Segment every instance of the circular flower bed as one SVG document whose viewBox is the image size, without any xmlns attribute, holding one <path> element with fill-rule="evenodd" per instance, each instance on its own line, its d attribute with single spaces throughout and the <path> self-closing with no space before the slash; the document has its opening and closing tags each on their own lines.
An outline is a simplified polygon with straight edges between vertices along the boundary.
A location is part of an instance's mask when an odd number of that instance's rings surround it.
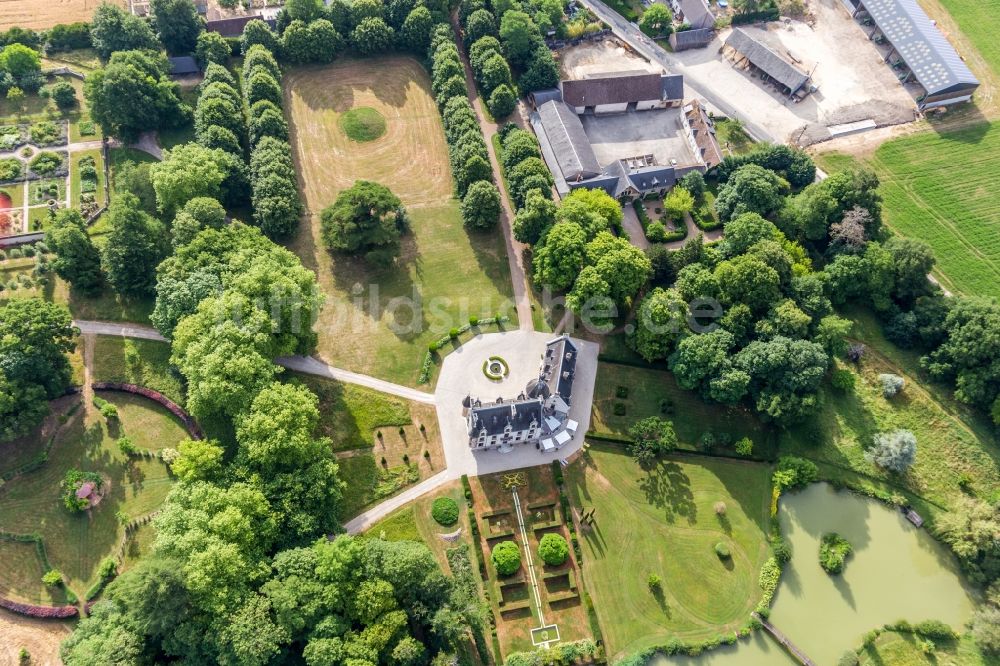
<svg viewBox="0 0 1000 666">
<path fill-rule="evenodd" d="M 505 360 L 498 356 L 491 356 L 483 363 L 483 372 L 487 378 L 495 381 L 499 381 L 505 378 L 509 373 L 509 368 Z"/>
<path fill-rule="evenodd" d="M 447 497 L 443 497 L 435 500 L 432 505 L 431 513 L 434 520 L 442 526 L 449 526 L 453 525 L 457 522 L 459 513 L 459 508 L 455 500 Z"/>
</svg>

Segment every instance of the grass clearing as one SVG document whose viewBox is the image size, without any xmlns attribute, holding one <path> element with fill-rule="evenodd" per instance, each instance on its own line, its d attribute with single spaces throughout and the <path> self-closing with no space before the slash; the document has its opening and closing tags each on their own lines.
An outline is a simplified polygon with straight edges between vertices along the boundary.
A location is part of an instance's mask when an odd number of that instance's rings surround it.
<svg viewBox="0 0 1000 666">
<path fill-rule="evenodd" d="M 710 431 L 717 435 L 728 432 L 732 442 L 748 436 L 754 443 L 754 454 L 765 455 L 774 450 L 775 436 L 773 430 L 761 422 L 745 407 L 707 404 L 696 394 L 679 387 L 671 373 L 661 370 L 605 362 L 601 362 L 598 368 L 590 430 L 600 436 L 627 437 L 629 428 L 637 421 L 650 416 L 657 416 L 672 421 L 682 448 L 693 449 L 704 432 Z M 625 398 L 619 395 L 620 387 L 624 389 Z"/>
<path fill-rule="evenodd" d="M 745 625 L 761 594 L 757 581 L 760 568 L 768 555 L 770 465 L 697 457 L 670 457 L 645 471 L 618 447 L 597 443 L 567 469 L 566 488 L 576 512 L 594 510 L 594 525 L 580 527 L 584 575 L 598 616 L 610 660 L 675 638 L 696 641 L 731 633 Z M 726 544 L 732 557 L 723 560 L 714 552 L 717 543 Z M 659 592 L 649 590 L 648 575 L 655 574 L 662 580 Z M 725 502 L 725 514 L 717 515 L 714 505 Z"/>
<path fill-rule="evenodd" d="M 824 473 L 840 481 L 854 482 L 859 475 L 880 484 L 883 490 L 918 496 L 933 504 L 928 510 L 934 512 L 952 506 L 967 491 L 989 500 L 1000 487 L 1000 448 L 980 423 L 965 421 L 962 410 L 952 410 L 946 402 L 939 402 L 936 389 L 926 387 L 919 377 L 880 351 L 887 343 L 870 335 L 864 339 L 870 346 L 859 366 L 847 366 L 856 376 L 855 391 L 844 393 L 826 384 L 821 388 L 822 410 L 811 419 L 780 433 L 780 452 L 803 456 L 824 464 Z M 904 475 L 889 474 L 865 460 L 864 455 L 875 434 L 902 428 L 912 431 L 918 440 L 915 465 Z M 907 386 L 891 400 L 883 397 L 878 376 L 881 372 L 904 376 Z M 969 482 L 968 490 L 963 490 L 959 483 L 965 477 Z"/>
<path fill-rule="evenodd" d="M 304 225 L 289 245 L 308 268 L 316 271 L 320 285 L 329 298 L 316 326 L 319 336 L 318 355 L 334 365 L 408 385 L 415 385 L 428 344 L 472 316 L 490 317 L 503 308 L 512 312 L 511 286 L 504 244 L 499 231 L 470 234 L 463 229 L 458 202 L 454 199 L 447 147 L 426 72 L 416 60 L 404 56 L 362 60 L 343 59 L 329 66 L 297 68 L 284 77 L 286 108 L 291 119 L 293 151 L 311 229 Z M 334 202 L 338 193 L 361 178 L 386 184 L 405 204 L 410 215 L 412 232 L 403 238 L 401 254 L 395 266 L 377 270 L 360 259 L 331 254 L 321 247 L 319 213 Z M 361 106 L 374 109 L 386 119 L 386 133 L 378 140 L 360 143 L 351 140 L 338 126 L 342 115 Z M 422 307 L 411 307 L 400 299 L 412 299 Z"/>
<path fill-rule="evenodd" d="M 107 381 L 137 384 L 158 391 L 179 405 L 185 404 L 185 392 L 181 378 L 171 367 L 169 362 L 171 351 L 169 343 L 147 340 L 97 335 L 95 339 L 93 366 L 93 381 Z"/>
<path fill-rule="evenodd" d="M 117 448 L 117 438 L 127 433 L 137 447 L 156 450 L 175 445 L 187 435 L 181 423 L 156 403 L 138 396 L 102 391 L 100 396 L 117 406 L 119 413 L 119 423 L 107 423 L 89 404 L 77 409 L 57 434 L 47 462 L 40 468 L 8 482 L 0 493 L 0 530 L 18 533 L 40 533 L 52 566 L 63 572 L 70 587 L 80 596 L 95 581 L 98 563 L 112 552 L 125 531 L 115 514 L 120 513 L 132 518 L 151 513 L 161 504 L 173 482 L 165 465 L 157 459 L 129 459 Z M 71 514 L 63 507 L 59 486 L 66 472 L 73 468 L 100 473 L 110 485 L 101 504 L 82 514 Z M 1 559 L 0 572 L 29 565 L 29 561 Z"/>
</svg>

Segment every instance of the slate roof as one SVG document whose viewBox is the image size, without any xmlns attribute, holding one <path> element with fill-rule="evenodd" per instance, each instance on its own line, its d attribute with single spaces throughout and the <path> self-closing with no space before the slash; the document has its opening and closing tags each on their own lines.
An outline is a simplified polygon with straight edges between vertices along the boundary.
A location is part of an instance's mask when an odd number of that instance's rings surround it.
<svg viewBox="0 0 1000 666">
<path fill-rule="evenodd" d="M 711 169 L 722 161 L 723 157 L 716 135 L 714 124 L 701 104 L 698 100 L 691 100 L 684 108 L 685 117 L 694 135 L 695 142 L 698 148 L 700 158 L 705 164 L 707 169 Z"/>
<path fill-rule="evenodd" d="M 532 100 L 533 104 L 536 108 L 549 101 L 562 101 L 562 92 L 556 88 L 535 91 L 528 94 Z"/>
<path fill-rule="evenodd" d="M 170 75 L 185 75 L 198 73 L 200 70 L 195 59 L 190 56 L 169 57 Z"/>
<path fill-rule="evenodd" d="M 564 102 L 574 107 L 582 107 L 629 103 L 663 99 L 663 86 L 660 73 L 610 73 L 583 79 L 562 81 L 561 85 Z"/>
<path fill-rule="evenodd" d="M 564 102 L 550 101 L 539 107 L 538 113 L 541 124 L 563 177 L 567 182 L 587 179 L 601 173 L 601 168 L 581 123 L 577 115 Z"/>
<path fill-rule="evenodd" d="M 683 100 L 684 94 L 683 75 L 661 75 L 661 99 L 670 100 Z"/>
<path fill-rule="evenodd" d="M 714 34 L 714 30 L 707 28 L 694 29 L 674 32 L 670 35 L 669 40 L 672 47 L 675 51 L 680 51 L 693 48 L 698 48 L 706 46 L 712 41 Z"/>
<path fill-rule="evenodd" d="M 714 28 L 715 18 L 710 9 L 706 0 L 677 0 L 682 12 L 684 21 L 695 28 Z"/>
<path fill-rule="evenodd" d="M 566 335 L 547 342 L 541 375 L 547 382 L 553 394 L 558 394 L 569 404 L 571 396 L 578 350 Z"/>
<path fill-rule="evenodd" d="M 978 87 L 979 82 L 952 46 L 915 0 L 862 0 L 863 5 L 879 29 L 896 50 L 928 95 L 933 95 Z"/>
<path fill-rule="evenodd" d="M 473 422 L 470 434 L 477 437 L 484 427 L 488 436 L 502 435 L 509 423 L 513 432 L 527 430 L 533 420 L 540 425 L 542 421 L 542 403 L 540 399 L 522 401 L 504 402 L 499 404 L 478 406 L 473 409 Z"/>
<path fill-rule="evenodd" d="M 793 93 L 803 87 L 809 79 L 809 75 L 801 71 L 783 58 L 764 43 L 755 39 L 741 29 L 736 28 L 727 39 L 725 44 L 743 55 L 756 67 L 789 89 Z"/>
</svg>

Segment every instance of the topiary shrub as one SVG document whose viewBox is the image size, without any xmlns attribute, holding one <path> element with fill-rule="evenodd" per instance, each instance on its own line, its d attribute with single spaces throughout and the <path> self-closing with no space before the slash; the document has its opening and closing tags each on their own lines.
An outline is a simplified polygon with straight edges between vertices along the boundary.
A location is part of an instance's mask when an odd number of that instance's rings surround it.
<svg viewBox="0 0 1000 666">
<path fill-rule="evenodd" d="M 558 566 L 563 564 L 567 560 L 569 549 L 566 540 L 560 535 L 553 533 L 547 533 L 541 539 L 539 543 L 538 554 L 544 563 L 551 566 Z"/>
<path fill-rule="evenodd" d="M 849 542 L 837 533 L 827 533 L 822 536 L 820 545 L 819 558 L 821 567 L 829 574 L 837 574 L 842 572 L 847 558 L 853 551 L 853 548 Z"/>
<path fill-rule="evenodd" d="M 43 575 L 42 580 L 43 583 L 48 586 L 53 587 L 63 584 L 63 575 L 57 570 L 53 569 L 48 571 Z"/>
<path fill-rule="evenodd" d="M 459 513 L 459 508 L 455 500 L 448 497 L 443 497 L 435 500 L 432 505 L 431 513 L 434 520 L 439 524 L 443 526 L 452 526 L 457 522 Z"/>
<path fill-rule="evenodd" d="M 518 571 L 521 565 L 521 552 L 519 547 L 515 541 L 503 541 L 495 546 L 492 551 L 491 559 L 496 570 L 499 576 L 508 576 L 512 575 Z"/>
<path fill-rule="evenodd" d="M 721 542 L 719 542 L 714 546 L 714 550 L 716 554 L 720 559 L 725 560 L 730 559 L 731 555 L 730 551 L 727 545 Z"/>
</svg>

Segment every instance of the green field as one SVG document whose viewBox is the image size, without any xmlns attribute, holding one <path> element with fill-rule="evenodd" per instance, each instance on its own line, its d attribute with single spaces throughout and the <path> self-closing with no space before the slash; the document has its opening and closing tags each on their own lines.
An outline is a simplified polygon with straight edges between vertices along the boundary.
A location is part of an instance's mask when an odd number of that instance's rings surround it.
<svg viewBox="0 0 1000 666">
<path fill-rule="evenodd" d="M 1000 122 L 941 134 L 928 132 L 889 141 L 876 150 L 871 162 L 881 179 L 886 223 L 900 235 L 926 240 L 933 248 L 938 262 L 936 274 L 947 289 L 969 295 L 1000 296 L 1000 199 L 996 195 L 996 184 L 1000 177 Z"/>
<path fill-rule="evenodd" d="M 614 363 L 600 362 L 595 389 L 591 426 L 592 431 L 599 435 L 627 436 L 629 427 L 637 421 L 650 415 L 672 420 L 682 448 L 692 449 L 704 432 L 711 431 L 717 435 L 727 433 L 733 442 L 743 437 L 753 440 L 755 453 L 762 454 L 773 451 L 774 437 L 772 430 L 758 420 L 747 408 L 707 404 L 696 394 L 680 388 L 670 372 Z M 625 406 L 625 415 L 615 415 L 615 404 Z M 626 398 L 618 397 L 619 388 L 625 388 Z"/>
<path fill-rule="evenodd" d="M 601 626 L 610 660 L 677 638 L 686 641 L 697 641 L 733 632 L 745 625 L 761 594 L 758 584 L 759 569 L 769 555 L 766 536 L 769 528 L 768 508 L 770 466 L 702 457 L 670 457 L 646 472 L 618 447 L 593 443 L 583 458 L 569 467 L 566 476 L 567 493 L 578 510 L 596 509 L 594 527 L 581 529 L 584 574 Z M 651 593 L 646 580 L 653 573 L 662 579 L 662 593 Z M 721 560 L 713 549 L 718 542 L 727 545 L 732 555 L 730 561 Z M 726 503 L 725 515 L 717 516 L 714 506 L 719 501 Z"/>
<path fill-rule="evenodd" d="M 113 553 L 124 531 L 116 513 L 133 518 L 150 513 L 160 506 L 172 483 L 165 464 L 155 459 L 129 459 L 118 449 L 117 438 L 127 433 L 137 447 L 154 450 L 174 446 L 187 435 L 181 424 L 161 406 L 138 396 L 107 392 L 101 395 L 119 409 L 119 422 L 108 424 L 94 409 L 81 406 L 57 433 L 47 462 L 40 468 L 8 482 L 0 493 L 0 530 L 23 534 L 38 533 L 44 541 L 49 562 L 64 574 L 69 586 L 80 596 L 95 579 L 99 561 Z M 59 486 L 66 472 L 73 468 L 100 473 L 110 487 L 99 505 L 82 514 L 72 514 L 63 507 Z M 0 580 L 31 579 L 37 566 L 34 558 L 0 559 Z M 38 595 L 38 588 L 23 590 L 8 590 L 13 597 Z M 38 438 L 24 441 L 25 446 L 38 447 Z M 27 574 L 20 567 L 31 568 Z"/>
</svg>

